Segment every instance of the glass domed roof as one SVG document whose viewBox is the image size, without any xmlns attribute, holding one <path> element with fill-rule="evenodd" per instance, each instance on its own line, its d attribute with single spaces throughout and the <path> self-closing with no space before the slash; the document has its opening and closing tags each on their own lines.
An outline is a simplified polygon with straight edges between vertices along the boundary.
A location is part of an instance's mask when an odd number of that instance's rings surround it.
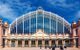
<svg viewBox="0 0 80 50">
<path fill-rule="evenodd" d="M 30 34 L 36 33 L 36 31 L 40 29 L 44 31 L 44 32 L 48 34 L 52 33 L 50 34 L 62 33 L 60 34 L 65 33 L 69 33 L 70 25 L 65 19 L 60 16 L 59 16 L 56 14 L 49 12 L 42 10 L 44 9 L 39 8 L 38 10 L 30 12 L 18 18 L 12 23 L 10 28 L 11 32 L 11 33 L 16 34 L 14 33 L 23 34 L 21 33 L 27 34 L 32 33 Z"/>
</svg>

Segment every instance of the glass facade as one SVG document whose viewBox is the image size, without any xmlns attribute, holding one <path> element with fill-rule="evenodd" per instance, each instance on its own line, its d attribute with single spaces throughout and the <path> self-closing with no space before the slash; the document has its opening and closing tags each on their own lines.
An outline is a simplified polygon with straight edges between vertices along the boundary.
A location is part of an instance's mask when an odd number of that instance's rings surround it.
<svg viewBox="0 0 80 50">
<path fill-rule="evenodd" d="M 15 23 L 12 23 L 10 28 L 11 30 L 12 35 L 13 34 L 17 33 L 20 34 L 24 33 L 25 34 L 30 34 L 28 33 L 32 34 L 36 33 L 36 31 L 40 29 L 44 31 L 45 33 L 50 34 L 51 33 L 52 34 L 61 33 L 59 34 L 65 33 L 69 33 L 69 31 L 70 27 L 67 27 L 71 25 L 67 24 L 64 23 L 68 23 L 64 20 L 62 19 L 64 18 L 59 17 L 56 15 L 52 13 L 44 11 L 45 10 L 36 10 L 38 11 L 34 11 L 17 19 L 17 20 L 13 22 Z"/>
</svg>

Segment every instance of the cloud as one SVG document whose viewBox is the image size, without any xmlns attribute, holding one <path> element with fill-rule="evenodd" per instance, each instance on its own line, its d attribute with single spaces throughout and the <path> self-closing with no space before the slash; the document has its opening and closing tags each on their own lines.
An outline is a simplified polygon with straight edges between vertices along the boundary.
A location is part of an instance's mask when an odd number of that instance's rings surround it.
<svg viewBox="0 0 80 50">
<path fill-rule="evenodd" d="M 65 8 L 67 8 L 71 9 L 78 8 L 80 4 L 80 1 L 74 1 L 76 0 L 71 1 L 65 0 L 48 0 L 47 2 L 54 6 L 59 6 Z"/>
<path fill-rule="evenodd" d="M 12 1 L 8 0 L 4 0 L 0 1 L 0 16 L 2 16 L 4 18 L 8 19 L 10 21 L 16 20 L 14 19 L 17 18 L 22 15 L 25 14 L 25 13 L 30 11 L 36 7 L 32 6 L 31 7 L 31 3 L 32 2 L 28 1 L 23 2 L 23 0 L 10 0 Z"/>
<path fill-rule="evenodd" d="M 80 18 L 80 10 L 76 13 L 76 17 L 79 18 Z"/>
<path fill-rule="evenodd" d="M 29 1 L 21 0 L 13 0 L 9 1 L 11 0 L 6 0 L 6 2 L 9 6 L 15 10 L 18 10 L 16 9 L 20 10 L 19 13 L 24 11 L 25 10 L 31 10 L 36 7 L 31 5 L 33 4 Z"/>
<path fill-rule="evenodd" d="M 80 9 L 77 13 L 76 11 L 75 18 L 73 19 L 78 20 L 80 17 Z"/>
<path fill-rule="evenodd" d="M 80 10 L 78 11 L 73 15 L 72 14 L 72 18 L 69 20 L 73 21 L 77 21 L 80 17 Z"/>
<path fill-rule="evenodd" d="M 73 21 L 77 21 L 78 19 L 79 17 L 80 19 L 80 0 L 47 0 L 48 5 L 54 8 L 57 8 L 54 10 L 58 10 L 60 13 L 62 15 L 64 16 L 66 20 L 67 20 L 71 23 Z M 61 12 L 60 12 L 60 11 L 61 11 Z M 61 13 L 62 12 L 62 14 Z"/>
<path fill-rule="evenodd" d="M 73 0 L 72 2 L 71 0 L 68 1 L 68 0 L 47 0 L 46 1 L 44 0 L 44 1 L 41 0 L 41 1 L 34 0 L 33 2 L 32 0 L 0 0 L 0 16 L 2 16 L 2 17 L 12 21 L 11 22 L 16 19 L 14 19 L 19 17 L 22 16 L 23 14 L 26 14 L 27 12 L 30 12 L 30 11 L 36 10 L 37 6 L 40 5 L 40 6 L 43 6 L 43 3 L 46 3 L 44 4 L 45 10 L 48 7 L 49 9 L 51 6 L 53 9 L 51 9 L 52 13 L 54 8 L 54 11 L 56 13 L 55 11 L 57 11 L 57 15 L 60 12 L 60 14 L 65 17 L 66 16 L 66 18 L 65 19 L 69 20 L 67 19 L 67 16 L 69 17 L 70 16 L 70 18 L 69 19 L 71 20 L 71 18 L 74 18 L 73 21 L 76 18 L 80 17 L 79 14 L 80 14 L 79 11 L 80 10 L 80 3 L 79 3 L 80 1 L 79 2 L 77 0 L 75 1 Z M 38 2 L 40 2 L 38 3 Z M 41 3 L 39 4 L 39 3 Z M 34 1 L 35 1 L 35 2 Z M 49 10 L 50 10 L 50 9 Z M 62 14 L 61 13 L 62 13 Z M 76 17 L 75 17 L 76 16 Z"/>
<path fill-rule="evenodd" d="M 15 20 L 13 19 L 17 17 L 16 16 L 15 12 L 6 4 L 0 4 L 0 16 L 4 17 L 2 18 L 7 18 L 9 20 Z"/>
</svg>

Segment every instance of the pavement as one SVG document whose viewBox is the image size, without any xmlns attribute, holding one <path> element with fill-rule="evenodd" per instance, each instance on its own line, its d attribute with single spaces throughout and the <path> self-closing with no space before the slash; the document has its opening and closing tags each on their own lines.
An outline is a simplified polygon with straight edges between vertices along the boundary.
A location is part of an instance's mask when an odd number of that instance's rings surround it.
<svg viewBox="0 0 80 50">
<path fill-rule="evenodd" d="M 37 48 L 33 47 L 29 48 L 30 47 L 26 48 L 0 48 L 0 50 L 52 50 L 53 49 L 45 48 L 47 49 L 43 48 L 40 49 L 39 47 Z M 80 48 L 65 48 L 67 49 L 63 49 L 66 50 L 80 50 Z M 61 50 L 58 48 L 54 49 L 57 50 Z"/>
</svg>

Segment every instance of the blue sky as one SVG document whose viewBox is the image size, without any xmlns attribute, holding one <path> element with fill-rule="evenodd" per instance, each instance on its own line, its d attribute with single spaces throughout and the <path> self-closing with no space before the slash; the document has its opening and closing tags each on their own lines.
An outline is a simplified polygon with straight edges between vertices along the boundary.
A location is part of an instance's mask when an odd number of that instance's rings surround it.
<svg viewBox="0 0 80 50">
<path fill-rule="evenodd" d="M 0 0 L 0 18 L 2 18 L 4 23 L 4 21 L 8 21 L 10 24 L 12 22 L 17 18 L 23 15 L 24 14 L 28 13 L 28 12 L 36 10 L 39 6 L 43 7 L 44 10 L 53 12 L 54 13 L 58 14 L 58 15 L 63 17 L 70 23 L 72 23 L 72 21 L 77 21 L 80 17 L 80 0 Z"/>
</svg>

